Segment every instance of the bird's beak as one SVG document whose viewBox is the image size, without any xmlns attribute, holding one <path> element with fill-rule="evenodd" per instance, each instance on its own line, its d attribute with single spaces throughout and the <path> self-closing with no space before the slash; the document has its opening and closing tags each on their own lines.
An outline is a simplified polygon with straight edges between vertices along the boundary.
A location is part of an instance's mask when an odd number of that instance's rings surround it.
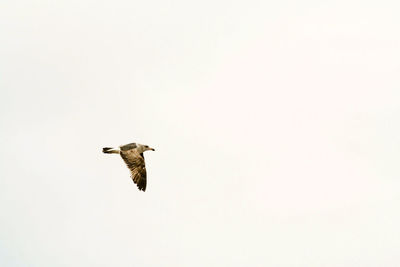
<svg viewBox="0 0 400 267">
<path fill-rule="evenodd" d="M 150 150 L 155 151 L 155 149 L 154 148 L 150 148 Z"/>
</svg>

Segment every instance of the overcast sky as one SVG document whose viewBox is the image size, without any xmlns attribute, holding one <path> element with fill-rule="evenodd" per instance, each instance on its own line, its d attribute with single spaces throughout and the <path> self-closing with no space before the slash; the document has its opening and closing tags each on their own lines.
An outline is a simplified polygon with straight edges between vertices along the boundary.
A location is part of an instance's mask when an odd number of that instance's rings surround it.
<svg viewBox="0 0 400 267">
<path fill-rule="evenodd" d="M 400 4 L 396 1 L 287 1 L 180 1 L 90 1 L 86 0 L 38 1 L 18 1 L 4 0 L 0 5 L 0 266 L 161 266 L 202 267 L 206 266 L 353 267 L 400 266 L 400 119 Z M 157 150 L 145 153 L 148 177 L 147 192 L 140 192 L 130 179 L 129 172 L 119 156 L 102 154 L 101 147 L 122 145 L 131 142 L 146 144 Z"/>
</svg>

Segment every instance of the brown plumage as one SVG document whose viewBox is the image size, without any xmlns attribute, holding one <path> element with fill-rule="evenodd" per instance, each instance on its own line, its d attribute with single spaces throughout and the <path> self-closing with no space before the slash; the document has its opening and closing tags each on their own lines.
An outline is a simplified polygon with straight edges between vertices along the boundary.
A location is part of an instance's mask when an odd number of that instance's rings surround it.
<svg viewBox="0 0 400 267">
<path fill-rule="evenodd" d="M 122 158 L 131 172 L 131 177 L 134 183 L 138 186 L 139 190 L 141 190 L 145 191 L 146 189 L 147 179 L 146 175 L 147 176 L 144 158 L 143 153 L 138 153 L 136 149 L 130 149 L 132 150 L 124 151 L 122 149 L 120 154 Z"/>
<path fill-rule="evenodd" d="M 120 146 L 119 149 L 111 148 L 103 148 L 103 152 L 109 154 L 111 153 L 120 154 L 122 158 L 131 172 L 131 177 L 133 181 L 138 187 L 139 190 L 145 191 L 147 183 L 147 176 L 144 157 L 143 152 L 149 150 L 155 150 L 147 146 L 133 143 L 122 146 Z"/>
</svg>

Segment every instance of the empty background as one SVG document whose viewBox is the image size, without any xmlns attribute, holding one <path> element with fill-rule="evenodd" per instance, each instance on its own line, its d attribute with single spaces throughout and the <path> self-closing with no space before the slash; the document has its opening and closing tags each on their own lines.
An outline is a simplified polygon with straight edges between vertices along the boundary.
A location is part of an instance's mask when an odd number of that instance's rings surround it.
<svg viewBox="0 0 400 267">
<path fill-rule="evenodd" d="M 0 266 L 290 266 L 309 267 L 400 266 L 400 180 L 400 89 L 400 33 L 399 4 L 395 1 L 161 1 L 8 1 L 0 3 L 0 230 Z M 137 191 L 120 156 L 101 154 L 101 147 L 122 145 L 131 142 L 143 143 L 155 148 L 155 152 L 145 152 L 148 174 L 148 187 L 145 193 Z"/>
</svg>

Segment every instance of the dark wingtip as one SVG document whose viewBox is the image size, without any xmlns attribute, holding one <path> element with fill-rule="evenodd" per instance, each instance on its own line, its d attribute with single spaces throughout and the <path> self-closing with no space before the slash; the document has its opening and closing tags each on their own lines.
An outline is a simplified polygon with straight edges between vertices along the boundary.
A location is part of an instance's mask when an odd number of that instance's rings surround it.
<svg viewBox="0 0 400 267">
<path fill-rule="evenodd" d="M 139 181 L 137 185 L 139 190 L 143 191 L 144 193 L 146 189 L 146 181 Z"/>
</svg>

